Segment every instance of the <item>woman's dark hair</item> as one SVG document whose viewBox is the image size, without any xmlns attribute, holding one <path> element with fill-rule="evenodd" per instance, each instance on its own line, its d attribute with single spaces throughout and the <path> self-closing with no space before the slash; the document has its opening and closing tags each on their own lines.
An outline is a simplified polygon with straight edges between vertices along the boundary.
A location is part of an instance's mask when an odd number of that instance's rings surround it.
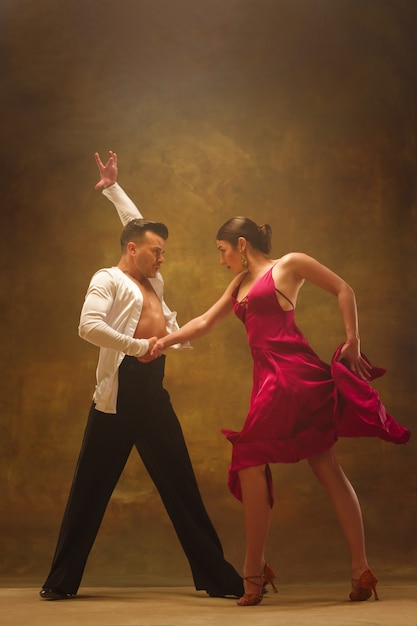
<svg viewBox="0 0 417 626">
<path fill-rule="evenodd" d="M 168 229 L 163 223 L 140 219 L 133 219 L 125 226 L 121 234 L 120 241 L 122 250 L 125 250 L 127 245 L 131 240 L 140 243 L 143 239 L 144 235 L 148 230 L 156 234 L 165 240 L 168 238 Z"/>
<path fill-rule="evenodd" d="M 262 253 L 269 254 L 271 247 L 271 242 L 272 230 L 268 223 L 258 226 L 255 222 L 248 218 L 239 216 L 230 219 L 224 224 L 220 228 L 217 234 L 216 239 L 230 242 L 236 249 L 239 237 L 243 237 L 252 245 L 254 249 L 261 251 Z"/>
</svg>

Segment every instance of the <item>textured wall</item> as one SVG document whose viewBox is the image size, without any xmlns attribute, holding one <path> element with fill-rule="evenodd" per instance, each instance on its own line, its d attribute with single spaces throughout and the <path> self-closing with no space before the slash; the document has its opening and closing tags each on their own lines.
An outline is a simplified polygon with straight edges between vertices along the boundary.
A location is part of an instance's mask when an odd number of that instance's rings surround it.
<svg viewBox="0 0 417 626">
<path fill-rule="evenodd" d="M 0 553 L 2 577 L 43 582 L 50 563 L 92 393 L 97 350 L 77 337 L 78 317 L 89 278 L 97 268 L 118 262 L 120 225 L 111 204 L 94 189 L 97 173 L 92 153 L 119 152 L 120 183 L 140 205 L 145 215 L 167 222 L 171 232 L 164 272 L 167 299 L 182 323 L 212 303 L 231 278 L 219 264 L 214 241 L 217 226 L 236 213 L 273 225 L 273 255 L 301 249 L 329 265 L 353 285 L 358 299 L 363 349 L 375 363 L 389 369 L 377 385 L 389 410 L 410 429 L 415 425 L 416 335 L 416 36 L 417 11 L 412 0 L 125 0 L 4 1 L 1 12 L 2 89 L 0 98 L 2 161 L 1 317 L 2 321 Z M 246 413 L 251 381 L 251 365 L 243 327 L 231 318 L 187 354 L 171 354 L 166 383 L 183 426 L 205 501 L 223 541 L 227 556 L 240 568 L 244 541 L 240 506 L 226 491 L 226 473 L 231 449 L 218 430 L 222 427 L 239 428 Z M 110 583 L 177 582 L 189 576 L 187 564 L 156 494 L 138 458 L 133 454 L 112 500 L 86 570 L 84 584 L 95 584 L 109 576 Z M 415 563 L 415 440 L 404 448 L 366 439 L 338 442 L 339 455 L 363 502 L 370 560 L 379 572 L 406 576 Z M 288 581 L 316 575 L 349 577 L 348 554 L 324 494 L 304 464 L 274 467 L 277 499 L 268 556 Z M 319 354 L 327 360 L 344 336 L 335 298 L 308 284 L 300 298 L 297 321 Z"/>
</svg>

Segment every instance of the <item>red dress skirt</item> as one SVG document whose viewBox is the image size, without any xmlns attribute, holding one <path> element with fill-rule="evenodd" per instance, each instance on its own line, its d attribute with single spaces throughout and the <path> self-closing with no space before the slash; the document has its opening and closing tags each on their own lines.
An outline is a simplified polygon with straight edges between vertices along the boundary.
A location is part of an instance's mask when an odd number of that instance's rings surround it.
<svg viewBox="0 0 417 626">
<path fill-rule="evenodd" d="M 271 268 L 253 285 L 248 294 L 240 303 L 236 299 L 236 291 L 233 296 L 235 313 L 245 324 L 253 359 L 253 382 L 249 412 L 240 432 L 221 430 L 233 445 L 232 459 L 229 469 L 228 485 L 234 496 L 241 501 L 242 497 L 238 472 L 244 468 L 265 464 L 272 506 L 273 500 L 272 478 L 268 463 L 293 463 L 321 453 L 333 446 L 339 436 L 349 437 L 372 436 L 394 443 L 407 443 L 411 433 L 387 413 L 376 390 L 353 374 L 343 363 L 337 360 L 341 347 L 335 353 L 331 366 L 321 360 L 309 345 L 294 321 L 294 310 L 283 310 L 278 301 Z M 372 368 L 371 380 L 386 372 L 380 368 Z"/>
</svg>

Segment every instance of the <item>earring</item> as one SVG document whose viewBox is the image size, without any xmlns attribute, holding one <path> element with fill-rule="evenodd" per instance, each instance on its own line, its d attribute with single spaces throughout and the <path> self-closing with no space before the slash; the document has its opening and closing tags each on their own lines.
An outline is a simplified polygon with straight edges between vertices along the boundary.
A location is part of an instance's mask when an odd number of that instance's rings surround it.
<svg viewBox="0 0 417 626">
<path fill-rule="evenodd" d="M 247 259 L 241 251 L 241 259 L 242 267 L 245 269 L 247 269 L 249 266 L 248 260 Z"/>
</svg>

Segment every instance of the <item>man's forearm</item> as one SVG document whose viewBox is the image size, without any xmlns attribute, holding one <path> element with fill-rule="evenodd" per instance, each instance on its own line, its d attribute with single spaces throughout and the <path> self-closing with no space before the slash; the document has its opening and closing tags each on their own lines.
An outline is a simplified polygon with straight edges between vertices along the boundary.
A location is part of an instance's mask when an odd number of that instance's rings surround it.
<svg viewBox="0 0 417 626">
<path fill-rule="evenodd" d="M 134 203 L 120 186 L 117 182 L 112 185 L 102 190 L 102 192 L 115 206 L 123 226 L 133 219 L 141 218 L 143 217 L 136 205 Z"/>
<path fill-rule="evenodd" d="M 97 346 L 103 348 L 111 349 L 131 356 L 140 357 L 145 355 L 149 349 L 149 343 L 148 339 L 144 339 L 134 338 L 116 331 L 103 321 L 93 314 L 83 313 L 80 322 L 78 331 L 80 337 Z"/>
</svg>

